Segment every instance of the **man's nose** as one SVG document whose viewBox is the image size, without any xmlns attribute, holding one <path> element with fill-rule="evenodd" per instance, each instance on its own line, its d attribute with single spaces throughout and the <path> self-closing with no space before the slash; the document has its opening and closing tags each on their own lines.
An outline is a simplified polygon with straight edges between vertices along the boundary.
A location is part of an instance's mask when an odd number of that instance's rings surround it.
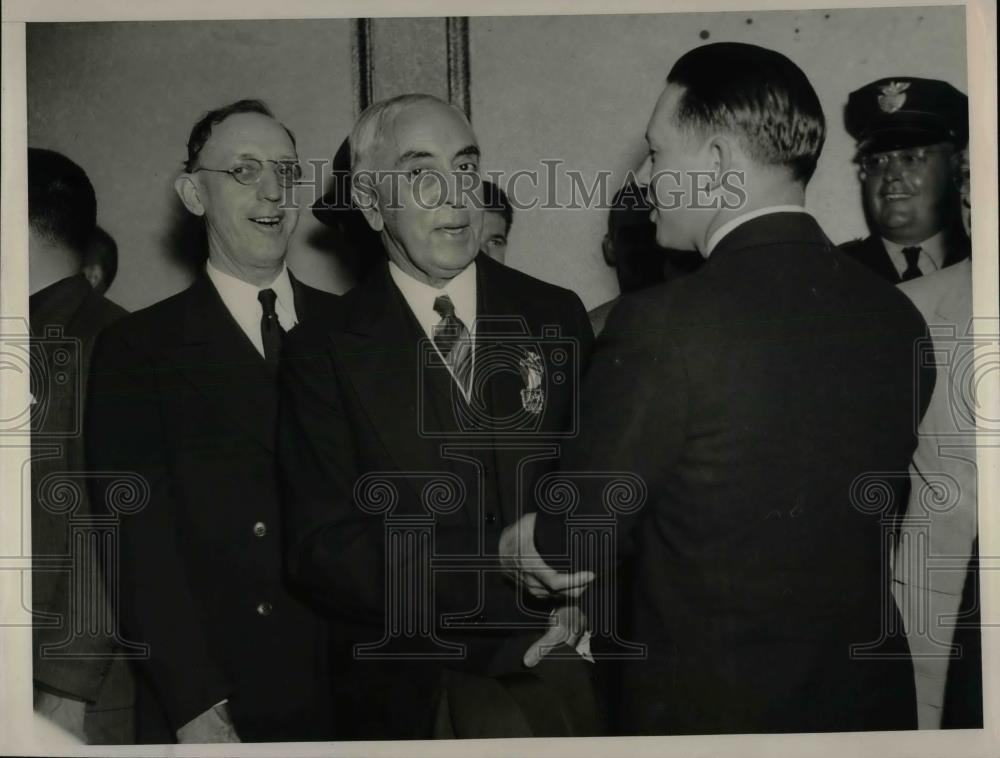
<svg viewBox="0 0 1000 758">
<path fill-rule="evenodd" d="M 258 194 L 259 198 L 272 201 L 277 201 L 282 199 L 283 189 L 277 175 L 277 166 L 266 164 L 263 168 L 261 176 L 258 185 Z"/>
<path fill-rule="evenodd" d="M 454 172 L 449 175 L 447 186 L 447 191 L 446 202 L 450 205 L 457 208 L 464 208 L 468 206 L 470 202 L 470 194 L 475 193 L 479 182 L 479 177 L 469 172 Z"/>
<path fill-rule="evenodd" d="M 648 187 L 651 181 L 652 175 L 652 160 L 650 156 L 647 156 L 640 166 L 635 175 L 635 179 L 637 184 L 642 187 Z"/>
<path fill-rule="evenodd" d="M 898 181 L 902 179 L 904 170 L 903 165 L 903 161 L 900 155 L 896 154 L 890 154 L 884 171 L 883 177 L 886 182 Z"/>
</svg>

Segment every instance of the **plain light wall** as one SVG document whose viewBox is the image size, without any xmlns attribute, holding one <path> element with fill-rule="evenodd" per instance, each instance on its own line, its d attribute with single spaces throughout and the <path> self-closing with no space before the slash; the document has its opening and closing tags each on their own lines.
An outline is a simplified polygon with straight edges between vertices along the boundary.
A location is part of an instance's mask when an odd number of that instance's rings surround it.
<svg viewBox="0 0 1000 758">
<path fill-rule="evenodd" d="M 591 185 L 597 170 L 615 171 L 612 192 L 620 186 L 626 172 L 645 157 L 645 127 L 672 63 L 690 49 L 710 42 L 735 41 L 761 45 L 784 53 L 803 69 L 818 93 L 828 122 L 828 136 L 818 168 L 807 192 L 807 205 L 835 243 L 868 234 L 861 207 L 852 140 L 843 128 L 843 107 L 849 92 L 873 80 L 894 75 L 942 79 L 967 92 L 964 8 L 959 6 L 816 11 L 587 16 L 488 17 L 470 18 L 471 100 L 472 119 L 484 151 L 484 168 L 507 172 L 539 168 L 543 159 L 560 159 L 565 167 L 580 170 Z M 603 261 L 600 242 L 606 227 L 606 210 L 534 210 L 515 213 L 506 262 L 535 276 L 576 290 L 590 309 L 618 293 L 615 274 Z M 561 202 L 568 198 L 567 182 L 559 181 Z"/>
<path fill-rule="evenodd" d="M 299 152 L 308 176 L 307 158 L 331 159 L 354 122 L 349 19 L 321 20 L 28 24 L 26 41 L 28 145 L 60 151 L 82 166 L 94 185 L 98 200 L 98 222 L 115 238 L 119 248 L 119 272 L 108 296 L 133 311 L 184 289 L 191 281 L 193 268 L 180 258 L 191 237 L 191 221 L 171 186 L 184 161 L 190 128 L 204 112 L 248 96 L 263 99 L 296 136 Z M 303 281 L 331 291 L 343 290 L 344 275 L 337 260 L 324 245 L 324 229 L 304 207 L 290 245 L 289 264 Z"/>
</svg>

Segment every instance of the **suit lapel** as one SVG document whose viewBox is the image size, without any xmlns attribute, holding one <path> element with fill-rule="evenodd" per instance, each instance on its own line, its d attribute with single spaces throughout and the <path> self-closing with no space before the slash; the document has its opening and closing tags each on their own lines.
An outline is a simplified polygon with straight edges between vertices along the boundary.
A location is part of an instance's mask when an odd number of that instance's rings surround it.
<svg viewBox="0 0 1000 758">
<path fill-rule="evenodd" d="M 238 427 L 269 450 L 273 450 L 277 400 L 274 374 L 231 315 L 208 278 L 202 275 L 189 290 L 175 368 Z"/>
<path fill-rule="evenodd" d="M 483 400 L 489 404 L 485 411 L 487 418 L 496 419 L 499 427 L 503 425 L 503 419 L 524 419 L 521 392 L 525 385 L 515 361 L 519 361 L 518 347 L 521 342 L 538 343 L 544 359 L 544 346 L 536 333 L 534 324 L 545 320 L 538 313 L 538 307 L 520 297 L 517 287 L 508 284 L 505 269 L 486 255 L 477 257 L 477 347 L 476 372 L 490 372 L 475 381 L 485 383 Z M 539 442 L 529 434 L 494 434 L 481 439 L 483 446 L 493 446 L 499 496 L 504 522 L 509 525 L 521 514 L 517 513 L 518 464 L 530 453 L 524 445 L 518 446 L 517 439 L 522 443 Z"/>
<path fill-rule="evenodd" d="M 381 264 L 365 282 L 347 296 L 350 300 L 344 333 L 338 337 L 338 356 L 365 412 L 399 471 L 424 473 L 441 471 L 442 462 L 439 452 L 440 438 L 426 436 L 424 430 L 441 429 L 434 403 L 425 402 L 420 398 L 421 382 L 420 340 L 414 329 L 419 330 L 403 298 L 391 281 L 387 264 Z M 410 476 L 409 481 L 419 495 L 423 483 Z"/>
</svg>

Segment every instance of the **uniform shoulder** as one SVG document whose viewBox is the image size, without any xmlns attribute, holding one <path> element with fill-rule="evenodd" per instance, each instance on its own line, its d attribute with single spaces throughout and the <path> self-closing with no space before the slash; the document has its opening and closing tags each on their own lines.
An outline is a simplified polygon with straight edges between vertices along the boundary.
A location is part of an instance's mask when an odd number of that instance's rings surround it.
<svg viewBox="0 0 1000 758">
<path fill-rule="evenodd" d="M 849 255 L 859 253 L 877 245 L 877 239 L 873 236 L 861 237 L 846 241 L 836 246 L 838 250 Z"/>
</svg>

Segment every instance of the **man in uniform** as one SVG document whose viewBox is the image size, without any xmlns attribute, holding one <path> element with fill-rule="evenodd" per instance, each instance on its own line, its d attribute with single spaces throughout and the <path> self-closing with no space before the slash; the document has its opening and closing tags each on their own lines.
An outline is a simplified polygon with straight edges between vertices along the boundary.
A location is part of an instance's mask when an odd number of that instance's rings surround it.
<svg viewBox="0 0 1000 758">
<path fill-rule="evenodd" d="M 845 111 L 846 129 L 857 141 L 864 209 L 872 235 L 843 244 L 841 250 L 893 284 L 912 280 L 968 258 L 970 247 L 959 222 L 958 157 L 968 138 L 968 97 L 947 82 L 909 77 L 893 77 L 877 80 L 851 93 Z"/>
</svg>

